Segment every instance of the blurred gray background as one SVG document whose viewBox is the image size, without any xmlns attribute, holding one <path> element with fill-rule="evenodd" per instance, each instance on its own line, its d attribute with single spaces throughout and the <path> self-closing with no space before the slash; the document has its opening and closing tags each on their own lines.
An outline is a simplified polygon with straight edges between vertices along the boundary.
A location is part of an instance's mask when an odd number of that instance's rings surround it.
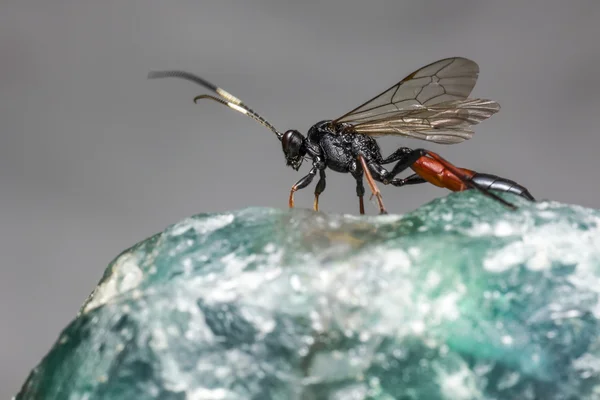
<svg viewBox="0 0 600 400">
<path fill-rule="evenodd" d="M 286 208 L 289 187 L 303 175 L 285 166 L 279 143 L 270 132 L 247 118 L 209 101 L 195 105 L 191 98 L 205 91 L 190 83 L 174 79 L 146 81 L 148 70 L 177 68 L 192 71 L 224 87 L 264 115 L 280 130 L 298 129 L 304 132 L 315 122 L 336 117 L 374 96 L 417 68 L 438 59 L 461 55 L 479 62 L 481 74 L 473 95 L 492 98 L 502 103 L 502 111 L 477 127 L 475 138 L 457 146 L 430 146 L 458 165 L 515 179 L 527 186 L 536 197 L 600 208 L 598 119 L 600 108 L 600 1 L 521 0 L 499 1 L 453 0 L 390 1 L 282 1 L 34 0 L 1 0 L 0 5 L 0 341 L 0 398 L 9 398 L 48 350 L 102 275 L 105 267 L 120 251 L 188 215 L 254 206 Z M 350 213 L 359 211 L 352 178 L 331 172 L 321 203 L 323 211 Z M 403 188 L 381 188 L 390 212 L 404 213 L 448 192 L 429 185 Z M 420 146 L 426 143 L 395 138 L 381 141 L 386 155 L 400 145 Z M 311 208 L 313 187 L 297 194 L 297 205 Z M 368 213 L 376 214 L 376 206 L 368 203 Z"/>
</svg>

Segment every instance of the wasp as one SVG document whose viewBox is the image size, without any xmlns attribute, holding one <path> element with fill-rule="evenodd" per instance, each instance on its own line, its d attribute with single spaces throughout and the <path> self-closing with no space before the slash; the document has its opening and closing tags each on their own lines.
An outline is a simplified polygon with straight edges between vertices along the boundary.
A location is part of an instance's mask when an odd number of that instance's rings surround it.
<svg viewBox="0 0 600 400">
<path fill-rule="evenodd" d="M 223 89 L 191 73 L 175 70 L 149 72 L 148 79 L 175 77 L 196 83 L 218 95 L 203 94 L 194 98 L 194 103 L 203 98 L 212 100 L 250 117 L 273 132 L 281 142 L 286 164 L 298 171 L 304 160 L 310 160 L 312 165 L 308 173 L 292 186 L 288 202 L 290 208 L 294 208 L 294 193 L 306 187 L 319 175 L 315 189 L 313 209 L 319 211 L 319 197 L 326 189 L 326 171 L 331 170 L 340 173 L 349 173 L 355 180 L 360 214 L 364 214 L 364 176 L 382 214 L 387 213 L 377 182 L 398 187 L 426 182 L 452 191 L 477 190 L 512 209 L 517 207 L 490 191 L 510 192 L 532 201 L 536 201 L 526 188 L 511 180 L 497 176 L 457 167 L 434 152 L 421 148 L 400 147 L 387 157 L 383 156 L 376 138 L 390 135 L 416 139 L 439 144 L 456 144 L 469 139 L 474 135 L 473 127 L 499 111 L 500 105 L 492 100 L 469 97 L 476 83 L 480 68 L 473 60 L 455 56 L 431 63 L 413 72 L 396 84 L 354 109 L 335 119 L 318 122 L 310 128 L 306 136 L 295 130 L 280 131 L 239 99 Z M 405 178 L 398 178 L 399 174 L 410 168 L 414 173 Z M 383 165 L 394 164 L 393 168 L 387 169 Z"/>
</svg>

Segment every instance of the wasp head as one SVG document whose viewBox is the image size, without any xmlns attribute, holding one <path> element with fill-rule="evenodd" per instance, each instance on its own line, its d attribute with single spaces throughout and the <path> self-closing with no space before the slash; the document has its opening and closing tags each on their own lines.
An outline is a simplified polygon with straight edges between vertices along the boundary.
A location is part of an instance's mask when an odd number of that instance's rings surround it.
<svg viewBox="0 0 600 400">
<path fill-rule="evenodd" d="M 282 148 L 286 159 L 287 165 L 297 170 L 299 169 L 301 165 L 306 152 L 305 138 L 302 134 L 295 130 L 289 130 L 284 133 L 281 140 L 282 144 Z"/>
</svg>

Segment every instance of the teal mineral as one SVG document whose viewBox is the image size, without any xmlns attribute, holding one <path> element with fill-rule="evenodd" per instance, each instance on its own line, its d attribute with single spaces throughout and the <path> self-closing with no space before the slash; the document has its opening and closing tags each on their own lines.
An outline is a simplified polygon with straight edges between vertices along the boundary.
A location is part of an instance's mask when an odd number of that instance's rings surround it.
<svg viewBox="0 0 600 400">
<path fill-rule="evenodd" d="M 600 211 L 552 202 L 531 203 L 509 195 L 504 197 L 521 206 L 515 213 L 471 190 L 438 199 L 404 216 L 362 216 L 338 215 L 308 211 L 255 208 L 217 214 L 203 214 L 186 219 L 123 252 L 112 263 L 71 324 L 61 333 L 52 349 L 27 378 L 16 400 L 118 399 L 213 400 L 254 399 L 376 399 L 519 400 L 598 399 L 600 395 Z"/>
</svg>

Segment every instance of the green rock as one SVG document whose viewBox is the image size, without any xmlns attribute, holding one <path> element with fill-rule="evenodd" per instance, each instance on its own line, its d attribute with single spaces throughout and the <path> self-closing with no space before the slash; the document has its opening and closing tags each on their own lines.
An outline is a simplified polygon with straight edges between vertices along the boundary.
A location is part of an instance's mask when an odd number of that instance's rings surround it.
<svg viewBox="0 0 600 400">
<path fill-rule="evenodd" d="M 48 354 L 32 372 L 15 399 L 86 399 L 176 399 L 180 400 L 241 399 L 495 399 L 600 399 L 599 293 L 600 289 L 600 211 L 552 202 L 530 203 L 509 195 L 505 197 L 521 206 L 515 213 L 475 192 L 462 192 L 432 202 L 405 216 L 364 216 L 334 215 L 303 210 L 246 209 L 229 213 L 195 215 L 124 251 L 109 266 L 100 282 Z"/>
</svg>

